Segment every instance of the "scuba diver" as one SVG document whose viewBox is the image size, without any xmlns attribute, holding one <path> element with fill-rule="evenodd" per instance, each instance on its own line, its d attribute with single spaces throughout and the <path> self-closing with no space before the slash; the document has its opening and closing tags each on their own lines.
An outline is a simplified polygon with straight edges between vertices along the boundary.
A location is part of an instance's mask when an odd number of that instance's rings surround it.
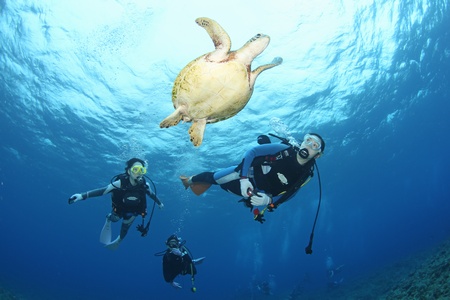
<svg viewBox="0 0 450 300">
<path fill-rule="evenodd" d="M 183 275 L 190 274 L 192 284 L 191 291 L 196 293 L 196 289 L 194 285 L 194 277 L 197 273 L 195 265 L 202 263 L 205 257 L 194 259 L 188 248 L 184 246 L 185 242 L 175 234 L 172 234 L 166 241 L 167 250 L 160 252 L 155 254 L 155 256 L 163 256 L 163 272 L 164 280 L 169 283 L 175 288 L 181 289 L 183 287 L 178 283 L 173 280 L 179 275 Z"/>
<path fill-rule="evenodd" d="M 326 266 L 328 282 L 328 287 L 331 288 L 337 287 L 342 283 L 344 279 L 343 278 L 340 274 L 344 266 L 343 264 L 336 267 L 336 266 L 332 258 L 333 257 L 327 256 L 326 261 Z"/>
<path fill-rule="evenodd" d="M 312 176 L 316 160 L 324 153 L 325 143 L 321 136 L 315 133 L 307 133 L 300 145 L 293 145 L 285 139 L 272 135 L 282 140 L 282 143 L 272 144 L 267 136 L 263 135 L 258 137 L 259 145 L 247 151 L 241 163 L 237 166 L 233 166 L 214 172 L 204 172 L 190 177 L 180 176 L 181 181 L 186 189 L 190 188 L 196 195 L 200 195 L 212 185 L 218 185 L 227 192 L 243 197 L 239 202 L 244 202 L 245 206 L 250 208 L 253 212 L 255 220 L 262 223 L 266 220 L 262 217 L 266 209 L 272 211 L 295 195 L 302 186 L 307 183 Z M 253 210 L 253 206 L 265 206 L 261 213 L 257 208 Z"/>
<path fill-rule="evenodd" d="M 108 248 L 114 250 L 118 247 L 126 235 L 133 222 L 138 215 L 142 215 L 142 224 L 138 225 L 137 229 L 141 232 L 141 236 L 145 236 L 148 231 L 151 219 L 153 214 L 154 206 L 149 220 L 146 226 L 144 226 L 144 220 L 147 213 L 147 207 L 146 194 L 162 209 L 164 205 L 158 198 L 156 194 L 156 188 L 151 179 L 147 177 L 153 186 L 153 191 L 145 178 L 147 170 L 144 161 L 138 158 L 132 158 L 126 162 L 125 173 L 114 176 L 111 180 L 111 183 L 105 187 L 82 193 L 73 194 L 69 199 L 67 203 L 72 204 L 88 198 L 101 196 L 111 192 L 112 204 L 112 212 L 108 214 L 100 235 L 100 242 L 104 244 Z M 116 222 L 122 219 L 120 234 L 115 240 L 111 242 L 111 222 Z"/>
<path fill-rule="evenodd" d="M 262 293 L 265 295 L 273 295 L 268 281 L 262 281 L 262 282 L 256 285 L 257 289 Z"/>
</svg>

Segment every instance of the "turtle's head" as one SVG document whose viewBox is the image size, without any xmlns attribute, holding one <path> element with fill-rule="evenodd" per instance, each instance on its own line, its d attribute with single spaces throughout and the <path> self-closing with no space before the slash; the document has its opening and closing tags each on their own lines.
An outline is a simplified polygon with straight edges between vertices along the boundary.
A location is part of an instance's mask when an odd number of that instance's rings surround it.
<svg viewBox="0 0 450 300">
<path fill-rule="evenodd" d="M 254 58 L 260 54 L 265 50 L 268 45 L 270 41 L 270 37 L 267 35 L 258 33 L 247 42 L 239 51 L 243 51 L 247 52 L 248 51 L 251 57 Z"/>
</svg>

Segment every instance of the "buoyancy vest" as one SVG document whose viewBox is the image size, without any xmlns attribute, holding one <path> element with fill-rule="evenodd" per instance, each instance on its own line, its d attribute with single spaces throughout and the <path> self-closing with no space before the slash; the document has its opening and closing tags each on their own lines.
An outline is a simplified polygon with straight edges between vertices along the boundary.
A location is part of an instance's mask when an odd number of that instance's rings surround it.
<svg viewBox="0 0 450 300">
<path fill-rule="evenodd" d="M 302 185 L 312 174 L 314 159 L 312 159 L 304 165 L 300 165 L 297 159 L 297 152 L 291 147 L 272 155 L 268 155 L 255 158 L 252 163 L 254 180 L 258 190 L 261 190 L 274 196 L 277 196 L 288 191 L 295 185 Z"/>
<path fill-rule="evenodd" d="M 129 174 L 119 174 L 116 180 L 120 180 L 120 188 L 114 189 L 112 192 L 112 205 L 114 210 L 118 213 L 133 213 L 140 214 L 145 213 L 147 204 L 146 203 L 146 197 L 147 187 L 146 182 L 144 177 L 142 183 L 135 186 L 132 185 L 129 179 Z"/>
</svg>

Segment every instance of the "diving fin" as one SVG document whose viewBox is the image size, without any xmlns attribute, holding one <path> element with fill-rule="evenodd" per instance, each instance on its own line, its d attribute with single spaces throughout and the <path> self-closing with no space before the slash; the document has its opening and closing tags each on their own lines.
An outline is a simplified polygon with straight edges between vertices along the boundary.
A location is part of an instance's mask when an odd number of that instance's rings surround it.
<svg viewBox="0 0 450 300">
<path fill-rule="evenodd" d="M 194 183 L 190 180 L 191 178 L 192 177 L 180 176 L 180 178 L 186 190 L 187 189 L 190 187 L 193 192 L 198 196 L 202 194 L 207 190 L 208 190 L 211 185 L 210 183 L 204 183 L 200 182 L 198 183 Z"/>
<path fill-rule="evenodd" d="M 111 250 L 116 250 L 119 246 L 122 240 L 119 235 L 114 241 L 110 243 L 105 245 L 105 247 Z"/>
<path fill-rule="evenodd" d="M 183 175 L 181 176 L 180 177 L 180 178 L 184 187 L 186 188 L 184 189 L 188 189 L 189 187 L 192 183 L 193 182 L 190 182 L 191 177 L 187 177 Z"/>
<path fill-rule="evenodd" d="M 100 236 L 100 242 L 106 245 L 111 243 L 112 230 L 111 229 L 111 221 L 107 218 L 106 217 L 106 221 L 102 229 Z"/>
<path fill-rule="evenodd" d="M 204 183 L 192 183 L 190 187 L 193 192 L 198 196 L 202 194 L 207 190 L 208 190 L 211 185 L 212 184 Z"/>
<path fill-rule="evenodd" d="M 195 265 L 201 264 L 205 258 L 206 257 L 199 257 L 201 258 L 193 259 L 192 261 L 194 264 Z"/>
</svg>

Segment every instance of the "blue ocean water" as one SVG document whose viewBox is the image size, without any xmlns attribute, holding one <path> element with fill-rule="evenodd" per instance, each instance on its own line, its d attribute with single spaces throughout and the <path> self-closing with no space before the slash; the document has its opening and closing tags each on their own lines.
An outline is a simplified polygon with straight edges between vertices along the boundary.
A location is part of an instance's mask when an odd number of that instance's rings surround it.
<svg viewBox="0 0 450 300">
<path fill-rule="evenodd" d="M 0 100 L 0 229 L 0 285 L 28 299 L 223 299 L 266 299 L 256 286 L 263 281 L 270 282 L 274 299 L 284 299 L 300 283 L 305 290 L 328 289 L 326 258 L 331 257 L 337 265 L 343 265 L 343 284 L 439 243 L 450 237 L 449 193 L 446 181 L 450 163 L 448 156 L 450 45 L 450 9 L 448 0 L 418 1 L 287 1 L 276 5 L 271 1 L 188 1 L 170 1 L 164 4 L 133 0 L 59 1 L 0 0 Z M 203 145 L 195 149 L 188 140 L 188 123 L 161 130 L 158 123 L 173 111 L 170 89 L 177 74 L 190 60 L 215 49 L 207 34 L 193 21 L 200 16 L 212 17 L 226 29 L 236 50 L 259 31 L 272 36 L 270 46 L 253 62 L 253 68 L 271 61 L 276 56 L 282 56 L 284 63 L 259 75 L 250 103 L 233 118 L 207 126 Z M 258 134 L 279 132 L 299 138 L 311 131 L 320 133 L 327 142 L 325 155 L 318 160 L 322 185 L 322 205 L 315 233 L 312 255 L 305 255 L 319 196 L 317 175 L 291 200 L 269 215 L 263 226 L 253 220 L 251 213 L 236 202 L 240 199 L 215 187 L 200 197 L 184 190 L 178 176 L 211 171 L 239 163 L 245 151 L 255 145 Z M 154 212 L 149 235 L 143 239 L 133 228 L 117 251 L 105 250 L 97 239 L 111 205 L 109 195 L 68 206 L 67 200 L 72 194 L 105 186 L 113 176 L 123 171 L 124 162 L 133 156 L 148 160 L 149 173 L 166 208 Z M 196 277 L 197 293 L 190 293 L 190 277 L 177 278 L 184 288 L 177 291 L 163 281 L 161 258 L 153 254 L 165 249 L 164 240 L 173 232 L 180 235 L 195 256 L 207 256 Z M 114 236 L 120 228 L 114 223 Z"/>
</svg>

